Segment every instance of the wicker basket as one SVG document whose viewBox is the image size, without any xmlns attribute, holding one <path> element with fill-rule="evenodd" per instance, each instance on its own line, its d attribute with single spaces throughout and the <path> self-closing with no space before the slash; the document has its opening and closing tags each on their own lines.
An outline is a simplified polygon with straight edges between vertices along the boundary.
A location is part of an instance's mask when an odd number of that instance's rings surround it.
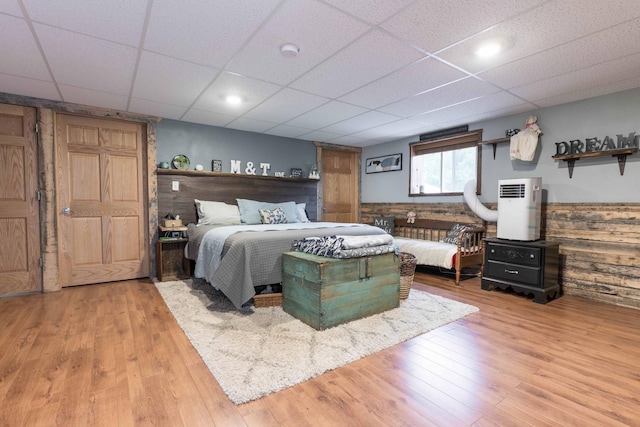
<svg viewBox="0 0 640 427">
<path fill-rule="evenodd" d="M 282 293 L 271 293 L 267 294 L 258 294 L 253 297 L 254 303 L 255 308 L 265 307 L 278 306 L 282 306 Z"/>
<path fill-rule="evenodd" d="M 400 285 L 399 298 L 404 299 L 408 298 L 411 287 L 413 280 L 417 262 L 417 258 L 412 254 L 404 252 L 400 252 L 399 256 L 400 258 Z"/>
</svg>

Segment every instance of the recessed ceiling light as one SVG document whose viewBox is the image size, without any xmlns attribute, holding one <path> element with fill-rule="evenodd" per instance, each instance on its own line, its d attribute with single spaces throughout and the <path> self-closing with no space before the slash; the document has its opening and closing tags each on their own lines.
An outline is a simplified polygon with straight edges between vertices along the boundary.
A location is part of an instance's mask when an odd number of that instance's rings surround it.
<svg viewBox="0 0 640 427">
<path fill-rule="evenodd" d="M 228 104 L 233 105 L 239 105 L 243 101 L 242 97 L 241 97 L 237 95 L 227 95 L 225 98 L 225 100 Z"/>
<path fill-rule="evenodd" d="M 496 55 L 501 51 L 503 47 L 501 42 L 496 41 L 488 41 L 488 42 L 481 44 L 475 52 L 476 55 L 483 58 L 487 58 L 492 57 Z"/>
<path fill-rule="evenodd" d="M 281 54 L 286 57 L 293 57 L 297 56 L 300 51 L 300 48 L 294 44 L 290 43 L 286 43 L 280 46 L 280 48 Z"/>
</svg>

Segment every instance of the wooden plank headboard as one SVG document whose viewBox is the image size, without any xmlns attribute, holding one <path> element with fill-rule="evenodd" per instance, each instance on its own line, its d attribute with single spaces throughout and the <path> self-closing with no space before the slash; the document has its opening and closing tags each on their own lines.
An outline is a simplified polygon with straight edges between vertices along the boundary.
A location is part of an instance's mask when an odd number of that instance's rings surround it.
<svg viewBox="0 0 640 427">
<path fill-rule="evenodd" d="M 279 202 L 294 201 L 298 203 L 306 203 L 306 208 L 309 219 L 313 221 L 317 219 L 317 192 L 318 180 L 298 178 L 284 178 L 268 176 L 248 175 L 213 172 L 167 170 L 157 169 L 158 213 L 160 219 L 169 213 L 180 216 L 185 224 L 197 221 L 197 215 L 194 199 L 223 202 L 236 205 L 236 198 L 248 199 L 269 202 Z M 172 181 L 177 181 L 179 185 L 179 191 L 172 191 Z"/>
</svg>

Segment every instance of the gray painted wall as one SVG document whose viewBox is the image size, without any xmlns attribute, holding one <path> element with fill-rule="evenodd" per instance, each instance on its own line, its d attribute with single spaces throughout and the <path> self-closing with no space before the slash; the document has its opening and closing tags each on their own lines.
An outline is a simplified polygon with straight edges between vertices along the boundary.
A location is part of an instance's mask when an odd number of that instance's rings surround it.
<svg viewBox="0 0 640 427">
<path fill-rule="evenodd" d="M 156 131 L 157 153 L 157 162 L 170 162 L 173 157 L 178 154 L 187 155 L 191 161 L 191 171 L 198 164 L 202 165 L 205 171 L 211 171 L 211 160 L 215 159 L 222 160 L 222 172 L 230 172 L 230 160 L 242 160 L 240 173 L 244 174 L 248 162 L 253 162 L 255 168 L 259 168 L 260 163 L 271 163 L 268 175 L 273 176 L 275 171 L 284 171 L 287 177 L 291 168 L 301 168 L 306 178 L 310 168 L 316 164 L 316 149 L 313 142 L 295 139 L 268 135 L 165 119 L 158 123 Z M 261 175 L 263 170 L 257 169 L 256 174 Z"/>
<path fill-rule="evenodd" d="M 482 194 L 479 198 L 482 202 L 497 203 L 498 179 L 542 177 L 544 200 L 551 203 L 612 202 L 640 202 L 640 152 L 627 157 L 624 176 L 620 176 L 617 158 L 608 156 L 576 160 L 572 180 L 569 176 L 566 162 L 553 160 L 552 156 L 556 154 L 556 142 L 595 137 L 601 140 L 607 135 L 615 139 L 617 134 L 640 133 L 640 88 L 627 91 L 556 106 L 498 119 L 469 124 L 470 130 L 482 128 L 484 141 L 504 137 L 504 129 L 515 128 L 524 129 L 528 115 L 537 115 L 539 125 L 543 132 L 539 139 L 536 156 L 533 162 L 509 159 L 509 143 L 498 145 L 494 161 L 491 146 L 484 146 L 482 154 Z M 419 140 L 415 137 L 364 148 L 362 154 L 363 166 L 365 158 L 403 152 L 403 171 L 366 174 L 362 171 L 362 203 L 390 202 L 407 203 L 452 203 L 463 202 L 462 196 L 408 198 L 409 169 L 409 143 Z"/>
</svg>

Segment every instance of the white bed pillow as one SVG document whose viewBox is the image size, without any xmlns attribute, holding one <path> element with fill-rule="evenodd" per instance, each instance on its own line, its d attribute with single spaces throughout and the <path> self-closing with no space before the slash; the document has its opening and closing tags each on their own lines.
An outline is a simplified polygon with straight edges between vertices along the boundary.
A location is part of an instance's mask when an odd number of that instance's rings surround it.
<svg viewBox="0 0 640 427">
<path fill-rule="evenodd" d="M 306 203 L 297 203 L 296 205 L 298 216 L 299 221 L 302 223 L 309 223 L 310 221 L 307 216 L 306 211 Z"/>
<path fill-rule="evenodd" d="M 197 208 L 198 218 L 198 226 L 203 225 L 241 225 L 240 214 L 238 206 L 228 204 L 221 202 L 209 201 L 205 201 L 194 199 Z"/>
</svg>

